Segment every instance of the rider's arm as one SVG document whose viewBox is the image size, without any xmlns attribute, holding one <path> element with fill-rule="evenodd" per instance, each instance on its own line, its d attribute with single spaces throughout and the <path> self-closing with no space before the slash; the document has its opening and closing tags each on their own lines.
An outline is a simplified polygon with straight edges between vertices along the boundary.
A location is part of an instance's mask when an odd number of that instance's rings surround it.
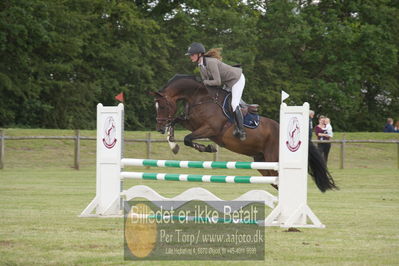
<svg viewBox="0 0 399 266">
<path fill-rule="evenodd" d="M 208 72 L 210 72 L 211 76 L 212 76 L 213 80 L 207 79 L 203 81 L 204 84 L 210 86 L 220 86 L 222 85 L 221 78 L 218 66 L 217 60 L 208 60 L 207 63 L 206 67 Z"/>
</svg>

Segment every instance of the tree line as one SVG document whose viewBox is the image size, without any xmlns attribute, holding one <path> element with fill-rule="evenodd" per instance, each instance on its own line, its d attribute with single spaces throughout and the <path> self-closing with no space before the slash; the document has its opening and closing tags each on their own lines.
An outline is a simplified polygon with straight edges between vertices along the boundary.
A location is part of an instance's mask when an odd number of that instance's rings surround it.
<svg viewBox="0 0 399 266">
<path fill-rule="evenodd" d="M 121 92 L 125 94 L 126 128 L 130 130 L 155 129 L 155 104 L 147 92 L 159 90 L 174 74 L 197 74 L 195 67 L 184 54 L 189 44 L 195 41 L 202 42 L 206 48 L 223 47 L 223 61 L 230 64 L 241 64 L 246 78 L 246 86 L 243 97 L 246 102 L 259 103 L 262 115 L 278 120 L 281 89 L 289 93 L 288 104 L 301 104 L 307 100 L 315 113 L 330 116 L 335 130 L 348 131 L 381 131 L 387 117 L 399 118 L 398 59 L 399 37 L 399 0 L 246 0 L 163 0 L 2 0 L 0 7 L 0 127 L 95 128 L 96 104 L 116 105 L 114 96 Z"/>
</svg>

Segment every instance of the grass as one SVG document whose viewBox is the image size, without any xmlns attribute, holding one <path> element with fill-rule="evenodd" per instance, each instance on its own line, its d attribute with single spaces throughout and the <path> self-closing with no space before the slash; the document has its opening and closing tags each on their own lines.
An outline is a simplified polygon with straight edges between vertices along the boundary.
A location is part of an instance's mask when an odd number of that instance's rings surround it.
<svg viewBox="0 0 399 266">
<path fill-rule="evenodd" d="M 8 140 L 6 144 L 6 152 L 5 169 L 0 170 L 0 265 L 109 265 L 132 264 L 123 260 L 123 220 L 116 218 L 98 219 L 76 217 L 95 195 L 95 141 L 82 141 L 81 171 L 73 170 L 73 142 L 52 140 L 18 141 Z M 309 181 L 309 205 L 325 225 L 326 229 L 301 229 L 301 232 L 286 232 L 281 228 L 266 228 L 266 244 L 265 261 L 258 262 L 240 261 L 227 262 L 183 261 L 165 262 L 157 260 L 156 264 L 193 265 L 213 264 L 278 265 L 397 265 L 399 260 L 399 171 L 396 167 L 397 145 L 389 144 L 361 144 L 353 146 L 347 146 L 347 169 L 338 169 L 338 146 L 334 145 L 331 152 L 330 169 L 341 190 L 323 194 L 318 191 L 312 181 Z M 125 185 L 146 184 L 158 191 L 161 195 L 174 196 L 189 188 L 199 184 L 176 182 L 130 181 Z M 166 144 L 153 144 L 153 158 L 168 158 L 202 160 L 211 160 L 212 156 L 181 147 L 181 154 L 172 156 Z M 232 199 L 251 189 L 258 188 L 260 185 L 200 184 L 224 199 Z M 6 135 L 72 135 L 73 131 L 31 130 L 10 129 L 6 131 Z M 364 139 L 379 139 L 399 137 L 399 135 L 374 133 L 346 133 L 345 138 Z M 141 158 L 145 156 L 144 145 L 140 143 L 128 143 L 125 152 L 127 157 L 137 157 Z M 223 149 L 220 160 L 248 160 L 248 158 L 230 153 Z M 128 132 L 128 137 L 137 138 L 145 137 L 146 132 Z M 86 131 L 81 134 L 87 136 L 94 136 L 94 132 Z M 256 171 L 244 171 L 240 174 L 256 174 Z M 216 170 L 211 173 L 221 174 L 223 170 Z M 233 174 L 234 170 L 229 170 L 222 173 Z M 143 262 L 140 264 L 154 264 L 154 262 Z M 178 172 L 177 168 L 167 172 Z M 180 138 L 185 132 L 178 132 Z M 273 188 L 265 187 L 272 193 Z"/>
</svg>

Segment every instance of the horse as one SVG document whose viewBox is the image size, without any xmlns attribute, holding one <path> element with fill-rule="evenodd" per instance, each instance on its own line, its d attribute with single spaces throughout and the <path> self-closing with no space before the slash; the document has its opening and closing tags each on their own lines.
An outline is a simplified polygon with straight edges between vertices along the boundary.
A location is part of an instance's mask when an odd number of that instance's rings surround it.
<svg viewBox="0 0 399 266">
<path fill-rule="evenodd" d="M 211 144 L 205 145 L 194 142 L 194 140 L 202 138 L 207 138 L 222 147 L 234 152 L 252 157 L 255 162 L 278 162 L 279 158 L 279 124 L 275 121 L 269 118 L 260 116 L 259 122 L 259 126 L 253 129 L 246 129 L 247 136 L 246 140 L 242 141 L 233 135 L 234 126 L 224 114 L 222 104 L 228 92 L 220 88 L 208 87 L 198 80 L 196 76 L 178 74 L 168 81 L 166 85 L 158 91 L 150 94 L 154 96 L 156 111 L 156 130 L 163 134 L 169 129 L 172 135 L 171 138 L 173 141 L 173 127 L 178 123 L 192 132 L 184 137 L 184 144 L 201 152 L 216 152 L 215 146 Z M 321 154 L 309 139 L 309 147 L 308 166 L 309 172 L 320 191 L 324 192 L 327 190 L 338 189 L 334 181 Z M 257 170 L 264 176 L 278 176 L 277 172 L 273 170 Z M 177 116 L 178 106 L 180 101 L 183 101 L 185 109 L 184 115 Z"/>
</svg>

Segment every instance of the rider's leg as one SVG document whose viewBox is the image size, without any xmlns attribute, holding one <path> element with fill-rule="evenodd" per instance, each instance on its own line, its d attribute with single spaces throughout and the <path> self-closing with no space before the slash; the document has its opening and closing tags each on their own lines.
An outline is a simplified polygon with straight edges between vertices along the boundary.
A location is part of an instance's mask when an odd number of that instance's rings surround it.
<svg viewBox="0 0 399 266">
<path fill-rule="evenodd" d="M 232 86 L 232 98 L 231 102 L 232 110 L 235 111 L 236 107 L 239 106 L 239 105 L 242 95 L 245 85 L 245 78 L 243 74 L 241 74 L 241 76 L 239 80 Z"/>
<path fill-rule="evenodd" d="M 242 74 L 240 78 L 237 82 L 237 83 L 233 85 L 232 90 L 232 97 L 231 104 L 233 112 L 234 112 L 235 118 L 236 127 L 233 134 L 238 137 L 239 137 L 241 141 L 246 139 L 246 133 L 244 129 L 243 122 L 243 118 L 239 105 L 243 91 L 245 84 L 245 78 L 243 74 Z"/>
<path fill-rule="evenodd" d="M 241 141 L 244 141 L 246 138 L 246 133 L 243 124 L 243 116 L 241 112 L 240 108 L 236 108 L 235 112 L 234 112 L 236 127 L 233 132 L 233 135 L 239 138 L 240 138 Z"/>
</svg>

